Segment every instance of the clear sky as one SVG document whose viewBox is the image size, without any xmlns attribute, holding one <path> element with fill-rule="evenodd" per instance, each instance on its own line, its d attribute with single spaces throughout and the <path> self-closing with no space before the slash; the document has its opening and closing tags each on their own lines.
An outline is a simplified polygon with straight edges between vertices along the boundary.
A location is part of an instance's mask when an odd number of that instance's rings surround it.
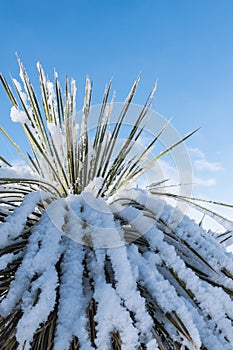
<svg viewBox="0 0 233 350">
<path fill-rule="evenodd" d="M 199 181 L 209 186 L 200 185 L 196 192 L 214 199 L 223 200 L 233 203 L 233 189 L 232 185 L 233 159 L 232 133 L 233 129 L 233 0 L 218 1 L 214 0 L 188 0 L 82 1 L 44 1 L 11 0 L 0 2 L 0 70 L 7 76 L 9 72 L 14 76 L 19 75 L 15 55 L 16 51 L 24 63 L 30 76 L 36 81 L 36 63 L 39 59 L 52 79 L 53 67 L 57 69 L 61 79 L 67 73 L 76 79 L 81 93 L 84 87 L 84 80 L 87 73 L 94 81 L 94 92 L 93 103 L 99 103 L 106 83 L 113 76 L 113 86 L 117 93 L 116 101 L 123 101 L 136 75 L 141 71 L 141 82 L 135 100 L 139 104 L 143 103 L 155 80 L 158 79 L 158 88 L 154 104 L 154 108 L 168 119 L 173 116 L 173 123 L 181 136 L 201 125 L 203 127 L 186 145 L 193 149 L 191 153 L 195 174 Z M 12 125 L 8 122 L 9 104 L 1 87 L 0 92 L 0 121 L 10 133 Z"/>
</svg>

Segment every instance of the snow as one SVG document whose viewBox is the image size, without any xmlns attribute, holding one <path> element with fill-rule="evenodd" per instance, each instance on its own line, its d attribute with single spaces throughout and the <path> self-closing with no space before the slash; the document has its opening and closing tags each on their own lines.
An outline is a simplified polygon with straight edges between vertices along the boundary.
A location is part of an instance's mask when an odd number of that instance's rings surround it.
<svg viewBox="0 0 233 350">
<path fill-rule="evenodd" d="M 89 245 L 96 247 L 112 247 L 124 244 L 117 228 L 116 230 L 112 212 L 107 205 L 105 199 L 94 197 L 92 193 L 88 191 L 84 191 L 81 195 L 70 195 L 66 198 L 66 202 L 69 209 L 68 212 L 69 222 L 65 229 L 67 236 L 80 243 Z"/>
<path fill-rule="evenodd" d="M 166 222 L 167 227 L 173 231 L 175 235 L 176 235 L 186 242 L 193 248 L 198 251 L 200 255 L 204 257 L 218 270 L 223 267 L 227 267 L 233 274 L 232 255 L 225 250 L 214 237 L 211 233 L 211 231 L 207 233 L 204 229 L 195 223 L 195 221 L 186 216 L 179 210 L 169 205 L 159 197 L 151 194 L 149 192 L 138 189 L 120 191 L 118 194 L 111 199 L 112 206 L 117 206 L 117 200 L 122 197 L 131 199 L 146 207 L 152 214 L 156 220 L 160 219 L 164 222 Z M 126 209 L 118 205 L 118 210 L 123 213 L 127 211 L 128 220 L 137 227 L 138 230 L 144 234 L 149 231 L 149 227 L 153 227 L 153 219 L 148 227 L 142 225 L 145 221 L 144 219 L 141 223 L 142 212 L 141 211 L 131 207 Z M 157 236 L 155 242 L 158 241 L 158 234 L 162 235 L 161 231 L 154 227 Z M 120 201 L 118 202 L 122 204 L 124 202 Z"/>
<path fill-rule="evenodd" d="M 27 101 L 28 101 L 26 93 L 22 91 L 22 88 L 20 83 L 14 78 L 12 80 L 19 94 L 21 99 L 22 99 L 22 101 L 25 106 L 27 105 Z M 20 74 L 22 78 L 22 70 L 20 70 Z M 23 79 L 22 80 L 23 82 Z"/>
<path fill-rule="evenodd" d="M 92 181 L 85 187 L 84 191 L 86 192 L 90 192 L 94 195 L 93 196 L 97 197 L 97 196 L 99 192 L 102 188 L 104 183 L 104 179 L 101 177 L 97 177 L 92 180 L 94 181 Z"/>
<path fill-rule="evenodd" d="M 133 325 L 129 312 L 124 306 L 119 296 L 111 285 L 106 283 L 104 276 L 104 267 L 105 251 L 99 249 L 95 252 L 96 258 L 96 262 L 93 255 L 90 258 L 90 269 L 92 273 L 95 285 L 94 297 L 98 304 L 95 320 L 97 323 L 97 337 L 95 342 L 98 350 L 110 350 L 111 332 L 118 331 L 121 337 L 122 345 L 122 350 L 132 350 L 137 348 L 139 344 L 138 341 L 138 330 Z"/>
<path fill-rule="evenodd" d="M 127 256 L 127 251 L 125 245 L 117 248 L 112 249 L 108 249 L 107 253 L 111 260 L 112 266 L 115 273 L 116 286 L 116 290 L 119 296 L 123 299 L 126 306 L 129 310 L 135 314 L 136 324 L 137 328 L 140 329 L 141 338 L 142 342 L 144 340 L 143 335 L 145 339 L 150 335 L 149 330 L 152 329 L 153 323 L 151 318 L 146 310 L 144 298 L 141 297 L 139 291 L 137 291 L 137 286 L 136 275 L 132 273 L 132 268 Z"/>
<path fill-rule="evenodd" d="M 19 122 L 24 124 L 25 123 L 28 121 L 28 118 L 25 112 L 20 110 L 20 109 L 14 106 L 12 108 L 11 106 L 10 116 L 12 121 L 15 122 Z"/>
<path fill-rule="evenodd" d="M 55 266 L 62 252 L 62 247 L 60 244 L 62 237 L 62 228 L 63 220 L 59 220 L 56 214 L 56 225 L 61 225 L 56 227 L 51 224 L 51 219 L 55 219 L 53 216 L 57 208 L 61 214 L 66 212 L 62 202 L 58 200 L 50 205 L 46 214 L 43 215 L 39 224 L 34 229 L 29 239 L 29 243 L 22 262 L 15 275 L 15 279 L 11 283 L 8 293 L 2 301 L 0 305 L 0 313 L 4 318 L 9 314 L 20 300 L 23 313 L 23 315 L 17 327 L 17 332 L 16 336 L 19 343 L 19 348 L 21 350 L 25 341 L 25 350 L 30 349 L 30 343 L 33 338 L 34 333 L 40 324 L 46 321 L 55 304 L 56 294 L 56 290 L 58 282 L 57 272 Z M 33 206 L 31 205 L 38 202 L 38 197 L 40 200 L 40 193 L 31 193 L 25 200 L 19 208 L 17 208 L 17 218 L 25 219 L 26 216 Z M 34 307 L 35 294 L 41 289 L 38 302 Z M 10 222 L 14 224 L 12 217 L 15 219 L 16 214 L 14 213 L 7 223 L 3 223 L 0 228 Z M 12 229 L 16 229 L 13 225 L 9 226 L 8 236 L 12 238 L 13 234 L 10 235 Z M 24 216 L 18 216 L 25 210 Z M 31 278 L 38 276 L 33 282 Z M 29 204 L 30 200 L 32 202 L 30 207 Z M 29 285 L 31 287 L 29 292 Z"/>
<path fill-rule="evenodd" d="M 156 343 L 155 339 L 153 339 L 147 343 L 147 350 L 159 350 L 158 346 L 157 345 L 157 341 Z"/>
<path fill-rule="evenodd" d="M 52 106 L 53 104 L 55 94 L 54 90 L 54 86 L 52 82 L 51 81 L 47 81 L 47 84 L 46 84 L 48 91 L 48 104 Z"/>
<path fill-rule="evenodd" d="M 25 196 L 24 200 L 20 206 L 14 210 L 13 214 L 7 217 L 5 222 L 0 225 L 0 233 L 1 239 L 0 244 L 0 248 L 3 248 L 10 243 L 19 236 L 22 231 L 27 220 L 27 217 L 32 213 L 36 206 L 39 202 L 46 199 L 50 197 L 50 194 L 45 193 L 41 191 L 33 192 Z"/>
<path fill-rule="evenodd" d="M 68 350 L 73 337 L 78 337 L 81 350 L 92 350 L 93 346 L 90 341 L 87 309 L 95 301 L 96 312 L 94 317 L 96 332 L 95 345 L 98 350 L 110 350 L 113 334 L 119 334 L 122 344 L 122 350 L 136 350 L 142 342 L 148 350 L 158 349 L 152 316 L 147 311 L 147 300 L 142 291 L 147 290 L 152 305 L 156 305 L 156 315 L 174 342 L 182 340 L 183 347 L 194 350 L 204 346 L 208 349 L 219 350 L 229 350 L 229 344 L 233 344 L 232 322 L 233 316 L 233 305 L 230 297 L 218 284 L 233 290 L 232 280 L 220 273 L 223 268 L 233 271 L 232 254 L 227 253 L 210 233 L 206 232 L 193 221 L 149 192 L 136 189 L 124 190 L 107 199 L 96 196 L 103 183 L 103 179 L 96 179 L 79 195 L 70 194 L 65 198 L 57 199 L 48 206 L 40 221 L 33 229 L 26 249 L 23 255 L 5 254 L 0 257 L 0 267 L 4 269 L 13 260 L 20 257 L 22 262 L 18 269 L 7 293 L 0 303 L 0 314 L 5 318 L 15 307 L 20 305 L 22 316 L 17 326 L 16 336 L 20 350 L 25 345 L 25 350 L 29 350 L 33 335 L 40 325 L 45 322 L 56 305 L 57 290 L 59 286 L 59 298 L 58 313 L 54 350 Z M 14 241 L 21 233 L 28 216 L 35 208 L 41 198 L 45 199 L 47 195 L 38 191 L 27 195 L 21 205 L 0 225 L 1 243 L 2 248 Z M 216 286 L 202 279 L 190 268 L 185 265 L 185 252 L 180 246 L 184 240 L 214 267 L 214 271 L 207 267 L 205 272 L 212 278 Z M 149 247 L 140 247 L 136 243 L 127 244 L 124 240 L 124 232 L 120 219 L 133 228 L 147 240 Z M 167 315 L 181 319 L 180 330 L 168 319 Z M 55 267 L 60 260 L 60 278 Z M 173 272 L 183 284 L 179 284 L 172 274 Z M 186 328 L 182 332 L 182 322 Z M 108 274 L 112 276 L 109 281 Z"/>
<path fill-rule="evenodd" d="M 77 91 L 76 82 L 73 78 L 71 81 L 71 89 L 73 94 L 72 98 L 73 96 L 72 102 L 73 106 L 72 107 L 73 111 L 73 115 L 75 118 L 76 114 L 76 97 Z"/>
<path fill-rule="evenodd" d="M 201 345 L 199 334 L 192 319 L 192 314 L 188 310 L 184 302 L 177 294 L 174 288 L 159 272 L 156 267 L 158 260 L 156 255 L 152 252 L 143 254 L 145 256 L 141 256 L 134 244 L 128 248 L 131 264 L 137 264 L 139 268 L 140 275 L 139 280 L 142 285 L 149 291 L 151 295 L 162 309 L 165 313 L 175 311 L 180 317 L 184 323 L 190 334 L 194 342 L 199 346 Z M 153 269 L 151 268 L 153 265 Z"/>
<path fill-rule="evenodd" d="M 112 137 L 108 124 L 102 147 L 92 145 L 85 136 L 88 128 L 87 122 L 93 85 L 87 76 L 81 127 L 76 123 L 76 82 L 71 79 L 71 91 L 66 91 L 64 122 L 59 119 L 55 85 L 47 79 L 42 67 L 37 63 L 42 88 L 42 102 L 46 116 L 43 122 L 45 129 L 41 131 L 39 106 L 33 106 L 33 96 L 28 93 L 30 83 L 21 63 L 20 72 L 24 90 L 16 79 L 12 79 L 21 105 L 13 105 L 10 114 L 12 121 L 26 124 L 30 144 L 37 157 L 40 169 L 36 179 L 44 178 L 43 188 L 52 188 L 58 197 L 41 191 L 28 193 L 20 205 L 14 207 L 14 200 L 21 199 L 22 193 L 35 190 L 26 186 L 24 191 L 19 192 L 19 197 L 14 196 L 14 186 L 10 182 L 0 188 L 12 192 L 13 211 L 2 193 L 3 202 L 0 206 L 5 214 L 9 214 L 5 221 L 0 223 L 0 269 L 4 270 L 15 266 L 9 274 L 10 287 L 3 280 L 3 291 L 0 301 L 0 314 L 4 319 L 16 310 L 20 310 L 20 320 L 15 328 L 18 349 L 30 350 L 36 332 L 48 319 L 53 311 L 56 320 L 54 350 L 69 350 L 71 341 L 76 337 L 81 350 L 108 350 L 112 348 L 113 337 L 119 338 L 121 350 L 156 349 L 165 348 L 164 337 L 182 349 L 196 350 L 202 348 L 217 350 L 230 350 L 233 343 L 232 321 L 233 317 L 233 305 L 232 301 L 233 281 L 230 275 L 233 271 L 232 254 L 227 252 L 218 242 L 211 231 L 207 232 L 176 208 L 171 206 L 153 193 L 153 189 L 167 180 L 154 182 L 145 190 L 129 187 L 127 182 L 123 183 L 120 190 L 114 191 L 124 175 L 120 172 L 109 186 L 108 179 L 94 177 L 97 169 L 102 173 L 101 164 L 110 153 L 109 142 Z M 34 175 L 25 168 L 19 172 L 17 167 L 9 168 L 4 165 L 0 170 L 0 176 L 7 178 L 22 177 L 32 179 Z M 37 224 L 30 229 L 28 219 L 42 200 L 48 204 Z M 103 127 L 108 122 L 113 106 L 113 98 L 100 118 Z M 232 229 L 232 222 L 212 214 L 213 219 L 220 222 L 225 229 Z M 119 117 L 118 122 L 129 107 L 127 102 L 138 83 L 139 77 L 134 84 Z M 78 195 L 72 193 L 75 180 L 78 188 L 85 189 Z M 78 166 L 71 175 L 68 170 L 72 164 L 70 156 Z M 140 240 L 128 242 L 126 236 L 132 234 Z M 13 250 L 16 243 L 25 244 L 21 251 Z M 34 143 L 39 145 L 40 151 L 33 149 Z M 8 326 L 8 321 L 2 323 L 3 328 Z M 130 150 L 134 143 L 130 141 L 128 145 Z M 29 236 L 23 237 L 26 228 Z M 149 98 L 153 96 L 156 84 Z M 78 142 L 78 130 L 81 134 Z M 57 181 L 56 176 L 62 181 Z"/>
<path fill-rule="evenodd" d="M 5 254 L 0 257 L 0 270 L 4 270 L 7 266 L 10 263 L 22 257 L 22 252 L 21 252 L 17 254 L 11 253 Z"/>
<path fill-rule="evenodd" d="M 83 293 L 82 279 L 84 267 L 82 263 L 84 256 L 84 250 L 82 246 L 70 240 L 66 239 L 64 243 L 66 252 L 66 254 L 62 263 L 61 268 L 63 272 L 61 279 L 59 311 L 58 316 L 56 334 L 54 348 L 56 350 L 69 350 L 69 344 L 73 337 L 73 336 L 77 336 L 80 342 L 81 350 L 86 350 L 93 349 L 88 338 L 87 323 L 88 323 L 86 311 L 87 305 L 87 300 Z"/>
<path fill-rule="evenodd" d="M 53 140 L 53 142 L 57 151 L 59 152 L 61 160 L 62 159 L 63 159 L 65 155 L 64 154 L 65 140 L 64 136 L 61 131 L 61 128 L 53 123 L 49 123 L 49 122 L 47 123 L 48 129 L 49 131 Z"/>
<path fill-rule="evenodd" d="M 150 244 L 151 250 L 155 250 L 159 252 L 159 256 L 169 269 L 170 267 L 186 285 L 186 286 L 196 297 L 195 301 L 199 307 L 204 318 L 209 314 L 212 320 L 204 319 L 207 326 L 221 341 L 222 349 L 229 349 L 229 341 L 233 344 L 232 326 L 231 321 L 232 317 L 233 305 L 231 299 L 221 288 L 213 286 L 204 281 L 201 281 L 191 269 L 187 268 L 182 260 L 177 254 L 174 248 L 163 240 L 163 233 L 153 224 L 153 220 L 149 218 L 147 227 L 145 217 L 143 220 L 142 211 L 132 206 L 124 207 L 124 200 L 120 201 L 120 197 L 127 198 L 146 206 L 152 213 L 158 216 L 177 234 L 194 246 L 198 247 L 198 252 L 201 252 L 203 257 L 212 262 L 219 272 L 222 267 L 232 268 L 232 257 L 219 244 L 211 235 L 206 232 L 191 220 L 186 217 L 182 218 L 179 211 L 167 205 L 161 206 L 161 200 L 154 197 L 154 204 L 151 196 L 140 190 L 128 190 L 116 195 L 112 200 L 111 206 L 129 223 L 140 233 L 144 235 Z M 139 270 L 143 276 L 143 281 L 149 291 L 153 286 L 152 280 L 156 280 L 156 286 L 158 289 L 158 276 L 152 277 L 152 271 L 149 270 L 150 277 L 146 278 L 146 265 L 144 264 L 142 269 L 139 264 L 140 259 L 135 257 L 134 263 L 139 265 Z M 189 323 L 186 317 L 188 313 L 184 306 L 178 309 L 174 302 L 177 299 L 173 296 L 169 300 L 173 301 L 172 308 L 175 310 L 183 310 L 181 318 L 187 327 Z M 200 340 L 198 341 L 200 330 L 195 330 L 194 321 L 190 326 L 191 333 L 193 333 L 195 341 L 200 344 Z M 165 294 L 160 294 L 157 299 L 161 304 L 166 301 L 164 298 Z M 157 256 L 155 259 L 155 263 L 153 264 L 150 257 L 150 267 L 159 262 Z M 226 285 L 233 287 L 232 280 L 228 279 Z M 171 286 L 167 285 L 167 292 L 172 290 Z M 209 342 L 204 337 L 203 342 Z M 166 305 L 166 309 L 169 310 L 169 305 Z"/>
<path fill-rule="evenodd" d="M 112 266 L 115 273 L 116 287 L 117 292 L 125 302 L 126 307 L 130 310 L 135 314 L 135 318 L 138 324 L 137 327 L 141 330 L 141 334 L 146 336 L 148 330 L 152 328 L 153 323 L 151 318 L 146 311 L 145 305 L 145 301 L 137 290 L 136 276 L 132 272 L 132 268 L 127 256 L 127 251 L 125 246 L 112 249 L 108 249 L 107 253 L 111 260 Z"/>
<path fill-rule="evenodd" d="M 27 291 L 23 294 L 21 303 L 22 307 L 23 315 L 18 323 L 17 328 L 16 337 L 19 344 L 18 349 L 30 350 L 30 343 L 32 340 L 35 332 L 41 323 L 46 321 L 50 313 L 54 308 L 55 303 L 56 299 L 56 288 L 58 284 L 58 280 L 56 271 L 54 265 L 44 272 L 42 276 L 37 279 L 32 285 L 30 293 Z M 35 306 L 32 305 L 36 297 L 36 292 L 41 291 L 39 295 L 39 299 Z"/>
</svg>

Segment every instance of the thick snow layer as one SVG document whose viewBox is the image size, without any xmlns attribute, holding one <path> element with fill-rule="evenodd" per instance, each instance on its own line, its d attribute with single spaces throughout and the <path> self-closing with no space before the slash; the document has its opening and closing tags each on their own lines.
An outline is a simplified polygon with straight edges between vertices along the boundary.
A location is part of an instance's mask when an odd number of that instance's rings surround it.
<svg viewBox="0 0 233 350">
<path fill-rule="evenodd" d="M 192 319 L 192 314 L 188 310 L 184 302 L 177 294 L 174 288 L 159 272 L 156 267 L 158 260 L 155 254 L 151 252 L 145 253 L 143 258 L 140 254 L 136 246 L 134 244 L 128 248 L 129 254 L 129 258 L 132 265 L 138 265 L 139 271 L 139 275 L 138 279 L 143 286 L 149 291 L 151 295 L 162 309 L 165 313 L 175 311 L 183 321 L 190 334 L 191 338 L 197 346 L 200 346 L 201 344 L 199 333 Z"/>
<path fill-rule="evenodd" d="M 199 251 L 201 251 L 203 257 L 212 263 L 215 268 L 219 271 L 224 267 L 232 270 L 232 256 L 227 253 L 211 235 L 206 232 L 191 220 L 185 217 L 181 220 L 180 212 L 177 210 L 163 203 L 163 209 L 161 212 L 161 200 L 157 199 L 151 200 L 151 196 L 144 192 L 139 190 L 131 190 L 117 195 L 111 206 L 129 223 L 140 233 L 145 236 L 149 243 L 152 250 L 158 251 L 159 256 L 169 269 L 172 269 L 186 286 L 195 296 L 195 300 L 205 319 L 208 314 L 211 319 L 206 319 L 205 322 L 207 326 L 218 338 L 221 342 L 223 349 L 229 349 L 229 342 L 233 345 L 232 326 L 231 322 L 233 307 L 232 301 L 222 288 L 215 287 L 204 281 L 200 280 L 192 270 L 186 267 L 183 261 L 177 254 L 174 247 L 165 242 L 163 238 L 163 234 L 153 222 L 148 221 L 148 228 L 145 224 L 146 220 L 142 218 L 142 211 L 132 206 L 123 206 L 124 202 L 119 200 L 121 196 L 136 201 L 147 208 L 160 219 L 179 236 L 184 239 Z M 192 327 L 190 329 L 195 333 L 193 337 L 198 345 L 198 338 L 198 330 Z M 143 280 L 146 284 L 145 267 L 139 271 L 143 274 Z M 146 285 L 149 290 L 154 286 L 151 281 Z M 204 336 L 202 331 L 203 343 L 210 343 Z M 225 284 L 232 288 L 232 279 Z M 186 312 L 183 311 L 182 319 L 185 319 Z M 138 264 L 140 260 L 135 258 L 134 262 Z M 165 299 L 160 296 L 160 303 Z M 173 304 L 176 299 L 173 296 Z M 156 257 L 155 262 L 159 260 Z"/>
<path fill-rule="evenodd" d="M 50 313 L 53 309 L 55 304 L 56 298 L 56 288 L 58 284 L 58 280 L 56 271 L 54 266 L 51 266 L 33 283 L 30 292 L 25 291 L 22 297 L 22 307 L 23 315 L 20 320 L 17 326 L 17 330 L 16 337 L 19 344 L 18 350 L 23 348 L 26 350 L 30 349 L 30 343 L 33 338 L 35 332 L 41 323 L 46 321 Z M 39 294 L 39 299 L 34 307 L 33 304 L 37 294 Z"/>
<path fill-rule="evenodd" d="M 54 350 L 68 350 L 73 337 L 77 337 L 82 350 L 89 350 L 93 349 L 90 339 L 90 327 L 87 310 L 93 303 L 95 310 L 94 318 L 96 334 L 95 345 L 98 350 L 110 350 L 113 335 L 120 336 L 123 350 L 137 350 L 141 343 L 149 350 L 158 348 L 156 333 L 153 329 L 154 321 L 147 308 L 156 305 L 155 315 L 169 334 L 173 342 L 180 341 L 189 349 L 199 349 L 202 345 L 211 350 L 229 350 L 233 340 L 232 324 L 233 314 L 232 298 L 218 284 L 233 290 L 232 280 L 220 272 L 225 268 L 232 272 L 232 255 L 227 253 L 213 237 L 187 217 L 181 218 L 181 213 L 148 192 L 135 189 L 122 191 L 107 200 L 94 195 L 102 183 L 100 180 L 87 187 L 80 195 L 69 195 L 50 204 L 37 225 L 33 229 L 27 247 L 22 255 L 7 254 L 0 256 L 0 268 L 4 269 L 14 259 L 21 257 L 22 262 L 18 269 L 7 293 L 0 303 L 0 314 L 5 318 L 16 306 L 22 309 L 22 316 L 17 326 L 16 336 L 21 350 L 25 342 L 25 349 L 29 350 L 33 336 L 40 325 L 46 321 L 56 305 L 56 299 L 59 294 L 58 314 Z M 3 248 L 20 235 L 28 216 L 41 199 L 41 194 L 35 192 L 26 196 L 23 202 L 6 221 L 0 225 L 1 243 Z M 197 273 L 185 264 L 185 251 L 179 251 L 179 247 L 184 241 L 202 256 L 201 261 L 212 279 L 213 285 L 199 278 Z M 126 244 L 124 240 L 124 227 L 126 223 L 147 240 L 147 246 L 139 246 L 135 243 Z M 174 317 L 180 325 L 179 330 L 168 316 Z M 174 238 L 175 243 L 167 238 L 167 232 Z M 213 269 L 204 264 L 205 259 L 212 265 Z M 195 253 L 192 257 L 195 266 Z M 59 275 L 56 267 L 59 262 Z"/>
<path fill-rule="evenodd" d="M 196 224 L 195 221 L 186 216 L 177 209 L 166 203 L 157 196 L 151 194 L 147 191 L 136 189 L 120 191 L 117 195 L 110 199 L 116 211 L 122 212 L 122 215 L 128 210 L 128 220 L 144 235 L 152 227 L 156 232 L 156 238 L 155 242 L 158 241 L 158 235 L 163 233 L 154 227 L 155 221 L 152 219 L 149 227 L 149 221 L 144 219 L 141 223 L 142 212 L 131 207 L 129 212 L 128 208 L 125 209 L 117 204 L 116 200 L 122 198 L 128 198 L 136 201 L 150 210 L 153 217 L 157 220 L 161 219 L 167 226 L 170 229 L 179 237 L 187 242 L 193 248 L 198 251 L 200 255 L 204 257 L 217 269 L 221 266 L 229 269 L 233 274 L 232 255 L 226 252 L 225 248 L 219 244 L 219 243 L 210 232 L 206 232 L 203 228 Z M 148 227 L 143 226 L 145 221 Z"/>
<path fill-rule="evenodd" d="M 95 247 L 115 247 L 124 244 L 121 232 L 116 228 L 112 212 L 106 202 L 103 198 L 95 198 L 91 192 L 85 191 L 80 195 L 69 195 L 66 199 L 68 210 L 68 223 L 64 230 L 67 236 L 77 242 L 91 245 Z"/>
<path fill-rule="evenodd" d="M 7 266 L 10 263 L 16 260 L 21 257 L 22 257 L 22 252 L 20 252 L 17 254 L 11 253 L 5 254 L 0 257 L 0 270 L 4 270 Z"/>
<path fill-rule="evenodd" d="M 138 324 L 137 326 L 141 331 L 141 335 L 147 337 L 148 330 L 152 328 L 153 323 L 151 318 L 146 311 L 145 304 L 145 300 L 141 297 L 139 292 L 137 289 L 137 282 L 135 278 L 135 274 L 133 274 L 131 265 L 129 259 L 128 261 L 126 246 L 122 246 L 117 248 L 112 249 L 108 249 L 108 253 L 107 253 L 111 260 L 112 266 L 115 273 L 116 287 L 117 292 L 125 302 L 126 307 L 130 310 L 135 313 L 135 318 Z"/>
<path fill-rule="evenodd" d="M 88 321 L 86 312 L 87 304 L 87 300 L 83 292 L 82 280 L 84 267 L 82 263 L 84 256 L 84 250 L 82 246 L 70 240 L 66 239 L 63 244 L 66 252 L 61 268 L 63 272 L 61 279 L 59 310 L 54 348 L 56 350 L 69 350 L 69 345 L 74 335 L 79 339 L 81 350 L 87 350 L 92 349 L 88 336 L 87 325 Z"/>
<path fill-rule="evenodd" d="M 31 169 L 37 169 L 36 177 L 26 168 L 17 171 L 17 167 L 7 167 L 2 158 L 0 172 L 2 179 L 0 188 L 2 201 L 0 205 L 2 212 L 0 224 L 0 315 L 6 319 L 1 322 L 1 334 L 18 342 L 18 350 L 29 350 L 35 347 L 32 343 L 36 333 L 44 326 L 49 335 L 45 340 L 54 335 L 54 350 L 69 350 L 71 342 L 76 339 L 81 350 L 110 350 L 118 342 L 121 350 L 136 350 L 140 349 L 155 350 L 168 348 L 222 350 L 233 350 L 233 258 L 219 243 L 211 232 L 207 232 L 176 208 L 172 207 L 152 192 L 166 180 L 153 183 L 144 190 L 131 188 L 131 182 L 123 180 L 130 177 L 130 169 L 139 175 L 148 155 L 143 153 L 138 163 L 134 163 L 133 143 L 141 138 L 140 129 L 132 129 L 131 135 L 118 154 L 118 162 L 111 163 L 118 129 L 128 108 L 138 82 L 135 82 L 117 121 L 117 125 L 111 135 L 109 120 L 113 105 L 114 95 L 110 104 L 106 101 L 109 91 L 106 89 L 94 143 L 86 137 L 93 84 L 87 76 L 85 94 L 80 127 L 76 122 L 76 82 L 71 80 L 71 92 L 67 85 L 64 99 L 55 73 L 55 84 L 48 80 L 40 64 L 37 64 L 42 92 L 42 104 L 38 103 L 26 72 L 20 62 L 20 75 L 23 85 L 13 79 L 20 106 L 14 104 L 10 111 L 11 121 L 22 123 L 26 133 L 36 162 L 31 161 Z M 233 223 L 202 208 L 203 212 L 208 214 L 231 232 Z M 41 189 L 48 189 L 52 194 L 41 192 L 32 192 L 17 206 L 23 195 L 34 190 L 40 181 Z M 142 122 L 155 90 L 156 84 L 135 126 Z M 42 200 L 48 205 L 41 217 L 34 221 L 35 215 Z M 127 156 L 132 157 L 132 161 L 120 163 Z M 22 181 L 11 185 L 19 176 Z M 100 173 L 106 178 L 93 178 Z M 34 179 L 32 187 L 26 179 Z M 6 341 L 0 337 L 0 347 Z M 116 165 L 116 174 L 110 171 Z M 18 189 L 18 193 L 14 195 L 14 189 Z M 130 180 L 135 181 L 136 175 Z"/>
<path fill-rule="evenodd" d="M 21 300 L 21 307 L 23 312 L 23 316 L 18 324 L 16 337 L 19 343 L 19 349 L 22 349 L 24 343 L 26 340 L 25 349 L 30 349 L 30 343 L 36 330 L 40 324 L 46 321 L 55 304 L 56 294 L 56 290 L 58 282 L 57 272 L 55 266 L 62 252 L 62 247 L 60 243 L 62 236 L 62 226 L 65 222 L 60 219 L 60 228 L 50 224 L 53 217 L 54 209 L 55 206 L 63 219 L 65 211 L 63 205 L 63 201 L 56 201 L 50 205 L 47 213 L 42 218 L 40 222 L 35 228 L 30 236 L 29 243 L 22 262 L 15 275 L 15 279 L 12 281 L 9 292 L 0 304 L 0 314 L 5 317 L 10 313 L 17 303 Z M 39 193 L 34 193 L 27 196 L 24 202 L 13 215 L 23 222 L 26 216 L 32 209 L 41 197 Z M 8 233 L 7 238 L 12 237 L 11 230 L 15 230 L 18 235 L 19 229 L 17 223 L 13 221 L 12 216 L 7 223 L 0 225 L 0 228 L 10 222 L 16 226 L 12 225 L 8 227 Z M 38 293 L 38 301 L 34 307 L 33 304 Z M 29 292 L 29 285 L 31 287 Z M 58 224 L 58 220 L 55 222 Z"/>
<path fill-rule="evenodd" d="M 95 320 L 97 323 L 97 337 L 95 342 L 98 350 L 109 350 L 110 347 L 111 335 L 114 331 L 118 331 L 121 337 L 123 350 L 132 350 L 137 348 L 139 344 L 138 342 L 139 338 L 138 330 L 133 325 L 129 312 L 124 306 L 120 297 L 114 288 L 110 284 L 105 281 L 104 267 L 105 251 L 99 249 L 95 251 L 96 261 L 91 255 L 89 267 L 92 272 L 95 285 L 94 297 L 98 304 Z"/>
<path fill-rule="evenodd" d="M 19 236 L 22 231 L 27 220 L 27 217 L 32 213 L 36 206 L 39 202 L 46 199 L 50 197 L 50 195 L 46 193 L 42 192 L 33 192 L 25 196 L 23 203 L 19 207 L 15 209 L 12 215 L 8 216 L 5 222 L 0 225 L 0 238 L 1 236 L 0 244 L 0 248 L 3 248 Z"/>
</svg>

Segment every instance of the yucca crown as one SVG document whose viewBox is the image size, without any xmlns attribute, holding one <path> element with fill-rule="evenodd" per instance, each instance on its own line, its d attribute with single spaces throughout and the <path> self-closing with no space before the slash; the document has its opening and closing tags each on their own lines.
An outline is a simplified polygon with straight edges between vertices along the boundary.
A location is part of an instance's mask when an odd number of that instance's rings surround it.
<svg viewBox="0 0 233 350">
<path fill-rule="evenodd" d="M 23 66 L 19 59 L 20 73 L 23 87 L 13 78 L 16 97 L 2 74 L 1 80 L 12 104 L 11 119 L 21 123 L 32 152 L 26 156 L 1 126 L 2 131 L 28 165 L 34 175 L 26 177 L 16 175 L 0 177 L 0 316 L 0 349 L 5 350 L 23 349 L 50 350 L 97 349 L 101 350 L 172 349 L 230 350 L 233 345 L 233 258 L 219 242 L 230 238 L 232 234 L 229 229 L 216 239 L 211 231 L 207 232 L 199 225 L 179 211 L 162 200 L 162 196 L 172 197 L 192 205 L 229 227 L 232 223 L 198 204 L 197 199 L 161 191 L 164 179 L 150 186 L 147 190 L 131 186 L 133 182 L 155 162 L 191 136 L 196 130 L 149 159 L 148 154 L 166 129 L 166 123 L 144 150 L 132 155 L 131 151 L 142 133 L 156 86 L 152 90 L 123 143 L 116 152 L 116 144 L 139 81 L 139 76 L 135 81 L 114 126 L 110 129 L 113 100 L 109 101 L 111 82 L 106 88 L 93 138 L 89 134 L 88 120 L 91 108 L 92 84 L 87 77 L 84 102 L 79 128 L 77 122 L 75 81 L 66 79 L 64 100 L 56 72 L 53 83 L 47 79 L 40 64 L 38 64 L 42 101 L 39 101 Z M 10 163 L 1 155 L 4 172 L 11 167 Z"/>
</svg>

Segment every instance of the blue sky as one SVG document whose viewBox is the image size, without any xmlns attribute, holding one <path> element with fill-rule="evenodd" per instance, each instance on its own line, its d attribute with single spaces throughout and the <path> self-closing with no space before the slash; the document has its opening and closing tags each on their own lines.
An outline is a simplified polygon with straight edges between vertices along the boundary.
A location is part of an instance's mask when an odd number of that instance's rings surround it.
<svg viewBox="0 0 233 350">
<path fill-rule="evenodd" d="M 61 80 L 66 73 L 76 79 L 82 96 L 86 73 L 94 80 L 94 90 L 93 103 L 99 103 L 106 83 L 113 76 L 113 86 L 117 93 L 115 101 L 123 101 L 133 81 L 141 70 L 141 80 L 135 100 L 139 104 L 143 103 L 155 80 L 158 79 L 158 88 L 154 104 L 154 108 L 168 119 L 173 116 L 173 124 L 182 136 L 197 127 L 203 127 L 186 145 L 192 149 L 191 154 L 196 176 L 208 182 L 210 186 L 201 186 L 196 191 L 211 198 L 233 202 L 232 174 L 233 168 L 232 156 L 233 100 L 233 2 L 229 0 L 218 1 L 212 0 L 197 0 L 193 1 L 177 0 L 109 1 L 41 1 L 11 0 L 0 3 L 0 40 L 1 44 L 0 69 L 6 76 L 10 73 L 16 77 L 18 73 L 15 51 L 19 54 L 34 82 L 36 79 L 36 61 L 40 61 L 48 74 L 52 77 L 54 67 L 58 70 Z M 1 87 L 0 92 L 0 121 L 14 137 L 16 133 L 9 122 L 9 104 Z"/>
</svg>

